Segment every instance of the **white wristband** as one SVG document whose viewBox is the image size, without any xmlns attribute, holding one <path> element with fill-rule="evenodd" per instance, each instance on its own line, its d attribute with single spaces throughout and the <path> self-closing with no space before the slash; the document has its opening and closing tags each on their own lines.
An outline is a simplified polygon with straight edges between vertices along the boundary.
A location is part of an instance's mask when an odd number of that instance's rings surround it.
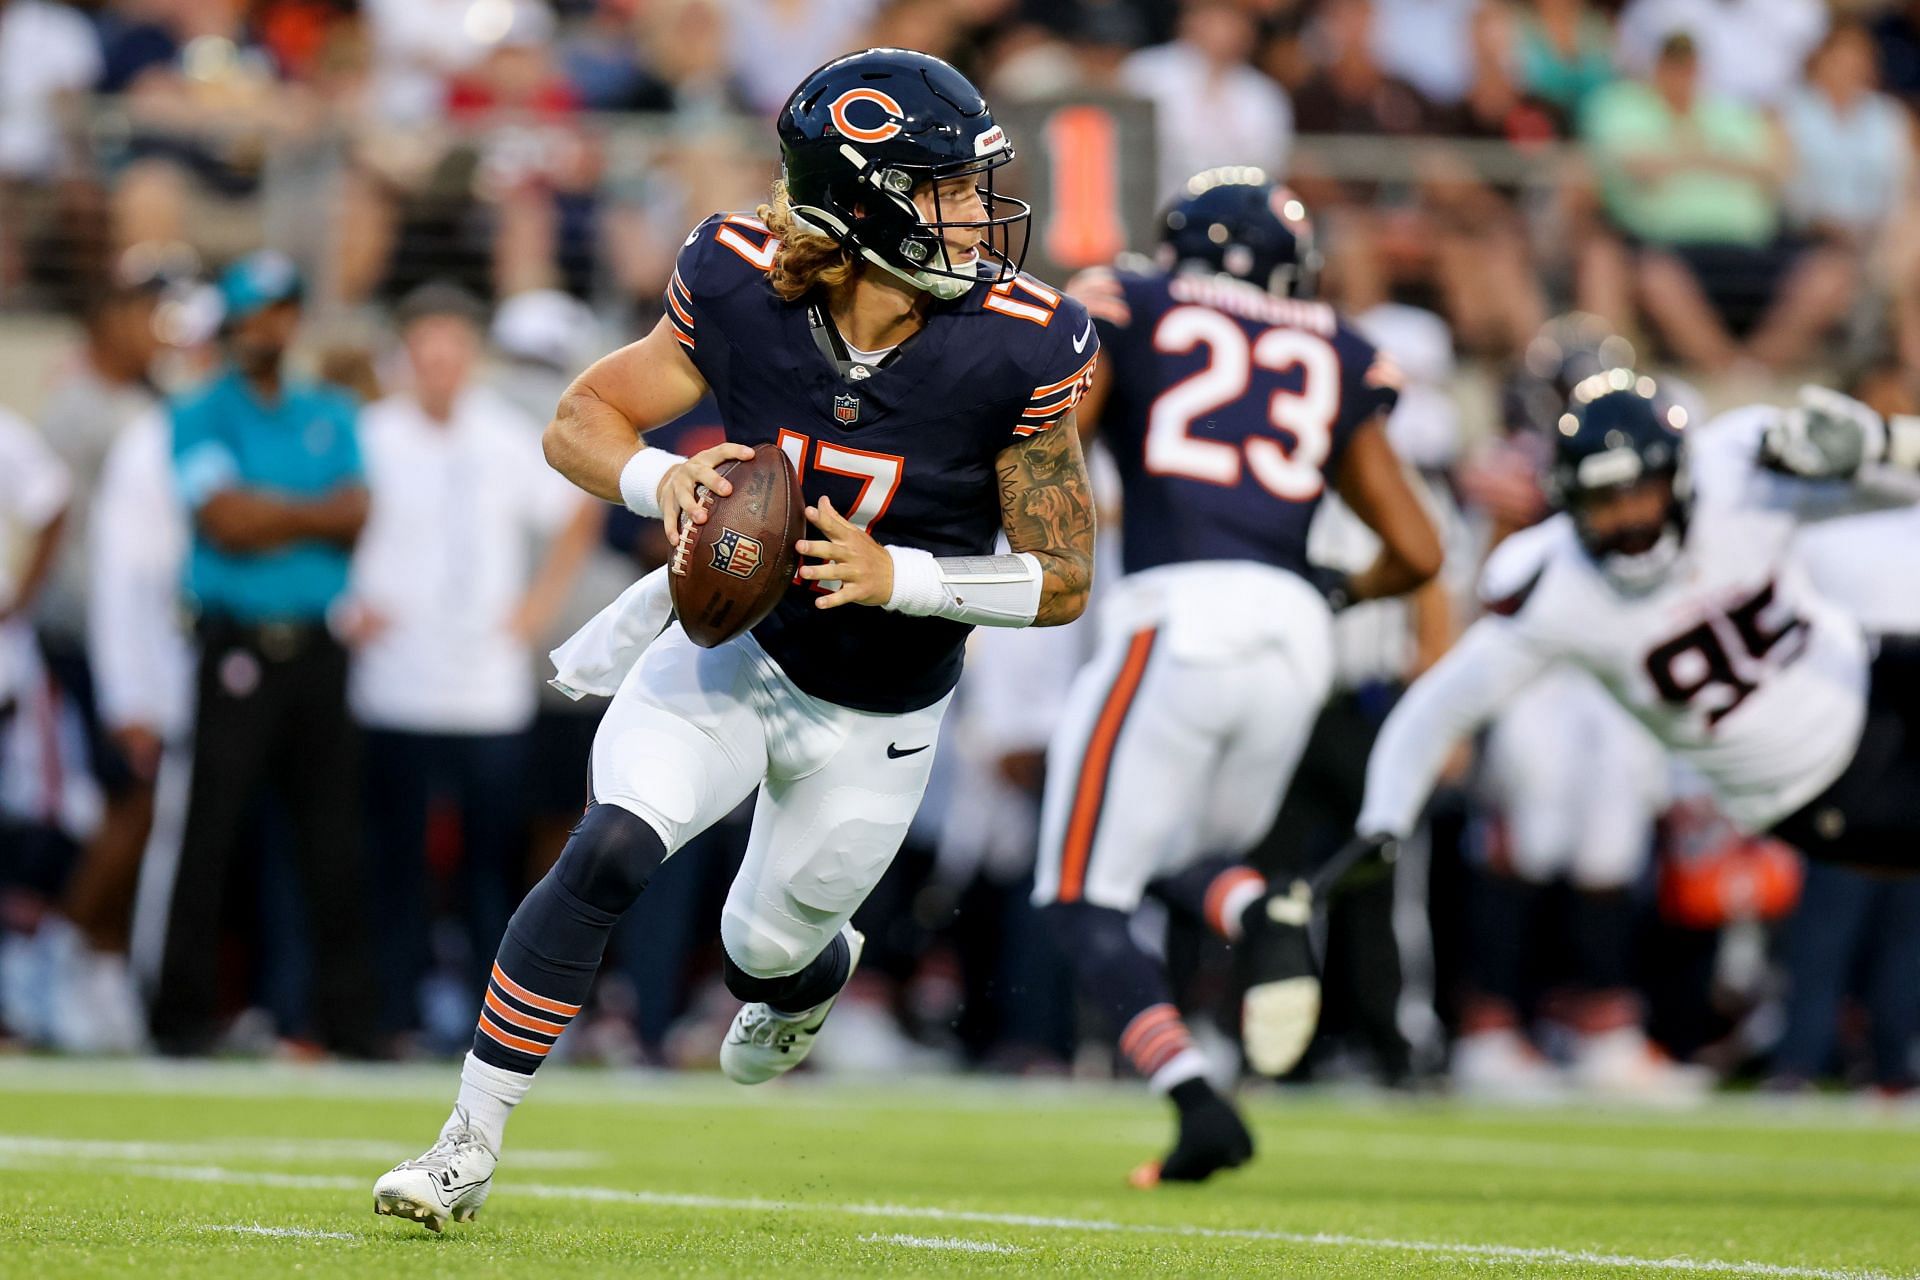
<svg viewBox="0 0 1920 1280">
<path fill-rule="evenodd" d="M 624 466 L 619 478 L 621 496 L 628 509 L 641 516 L 658 517 L 662 514 L 658 489 L 667 471 L 688 459 L 669 451 L 643 445 Z"/>
<path fill-rule="evenodd" d="M 1023 627 L 1033 624 L 1040 604 L 1044 573 L 1038 558 L 1031 554 L 939 558 L 922 549 L 891 545 L 885 547 L 894 564 L 893 590 L 884 608 L 911 616 L 937 616 L 976 625 Z"/>
</svg>

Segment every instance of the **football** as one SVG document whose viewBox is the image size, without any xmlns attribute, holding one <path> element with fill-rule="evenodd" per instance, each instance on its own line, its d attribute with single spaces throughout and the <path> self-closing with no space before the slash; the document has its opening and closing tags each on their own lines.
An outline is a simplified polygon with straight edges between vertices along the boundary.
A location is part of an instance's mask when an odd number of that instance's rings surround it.
<svg viewBox="0 0 1920 1280">
<path fill-rule="evenodd" d="M 674 608 L 688 637 L 701 647 L 713 648 L 750 629 L 770 613 L 794 578 L 798 565 L 796 546 L 805 529 L 804 504 L 795 467 L 780 448 L 762 444 L 751 459 L 728 461 L 717 469 L 733 486 L 732 494 L 722 497 L 703 487 L 698 492 L 710 515 L 703 525 L 683 514 L 680 539 L 671 563 L 669 582 Z"/>
</svg>

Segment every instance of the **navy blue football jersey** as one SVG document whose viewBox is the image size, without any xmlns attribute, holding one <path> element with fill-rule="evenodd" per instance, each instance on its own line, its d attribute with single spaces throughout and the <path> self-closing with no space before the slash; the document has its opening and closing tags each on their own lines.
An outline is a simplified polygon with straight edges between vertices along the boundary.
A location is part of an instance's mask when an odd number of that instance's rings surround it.
<svg viewBox="0 0 1920 1280">
<path fill-rule="evenodd" d="M 1375 350 L 1324 303 L 1282 298 L 1231 277 L 1098 268 L 1077 275 L 1068 290 L 1088 307 L 1104 346 L 1112 385 L 1098 426 L 1123 478 L 1122 563 L 1128 573 L 1175 563 L 1223 560 L 1254 561 L 1304 574 L 1309 524 L 1356 428 L 1395 404 L 1397 377 Z"/>
<path fill-rule="evenodd" d="M 823 498 L 882 543 L 919 548 L 940 556 L 991 555 L 1002 523 L 995 464 L 1000 452 L 1056 425 L 1077 403 L 1091 381 L 1100 343 L 1082 305 L 1027 275 L 993 286 L 983 281 L 958 300 L 933 303 L 927 323 L 885 364 L 848 378 L 815 344 L 806 302 L 785 303 L 767 281 L 778 243 L 759 219 L 737 214 L 712 216 L 693 231 L 680 252 L 666 297 L 668 320 L 717 400 L 727 439 L 757 447 L 782 447 L 794 461 L 809 505 Z M 868 605 L 818 610 L 820 585 L 796 579 L 777 608 L 752 634 L 797 686 L 815 697 L 864 711 L 899 712 L 931 705 L 955 687 L 969 626 L 946 619 L 908 617 Z"/>
</svg>

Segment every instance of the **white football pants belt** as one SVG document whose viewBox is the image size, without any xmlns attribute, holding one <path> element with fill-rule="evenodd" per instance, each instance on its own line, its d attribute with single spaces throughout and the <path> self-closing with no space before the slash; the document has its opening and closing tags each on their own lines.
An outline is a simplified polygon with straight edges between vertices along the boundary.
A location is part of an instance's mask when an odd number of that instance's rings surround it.
<svg viewBox="0 0 1920 1280">
<path fill-rule="evenodd" d="M 924 550 L 899 546 L 886 547 L 894 566 L 893 591 L 884 608 L 911 616 L 940 617 L 969 624 L 1002 627 L 1027 627 L 1035 621 L 1042 594 L 1044 568 L 1032 553 L 967 557 L 937 557 Z"/>
</svg>

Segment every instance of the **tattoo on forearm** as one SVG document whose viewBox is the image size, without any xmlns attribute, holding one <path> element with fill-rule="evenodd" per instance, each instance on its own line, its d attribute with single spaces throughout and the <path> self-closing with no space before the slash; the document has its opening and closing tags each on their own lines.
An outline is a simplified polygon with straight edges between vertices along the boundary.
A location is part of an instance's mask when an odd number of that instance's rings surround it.
<svg viewBox="0 0 1920 1280">
<path fill-rule="evenodd" d="M 1013 551 L 1033 553 L 1043 567 L 1043 587 L 1036 625 L 1056 625 L 1073 620 L 1083 611 L 1091 583 L 1096 516 L 1074 416 L 1069 414 L 1051 428 L 1003 451 L 996 460 L 1004 528 Z"/>
</svg>

